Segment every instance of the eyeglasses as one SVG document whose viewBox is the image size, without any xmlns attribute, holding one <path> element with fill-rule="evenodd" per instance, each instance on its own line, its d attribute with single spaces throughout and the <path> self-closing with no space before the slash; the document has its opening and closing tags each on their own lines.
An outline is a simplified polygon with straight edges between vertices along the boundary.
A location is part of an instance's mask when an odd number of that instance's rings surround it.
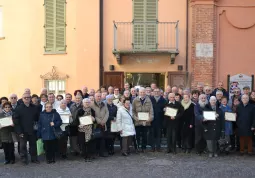
<svg viewBox="0 0 255 178">
<path fill-rule="evenodd" d="M 44 108 L 52 108 L 52 106 L 47 106 Z"/>
<path fill-rule="evenodd" d="M 32 97 L 23 97 L 23 99 L 30 99 Z"/>
<path fill-rule="evenodd" d="M 11 99 L 17 99 L 17 97 L 11 97 Z"/>
</svg>

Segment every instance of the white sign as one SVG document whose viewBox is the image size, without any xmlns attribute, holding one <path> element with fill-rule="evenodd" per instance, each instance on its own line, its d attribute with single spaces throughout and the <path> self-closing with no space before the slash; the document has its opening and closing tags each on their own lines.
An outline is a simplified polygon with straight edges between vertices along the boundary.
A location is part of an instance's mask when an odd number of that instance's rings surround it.
<svg viewBox="0 0 255 178">
<path fill-rule="evenodd" d="M 242 74 L 236 74 L 238 75 L 231 76 L 230 79 L 229 88 L 230 86 L 229 91 L 230 97 L 233 96 L 234 92 L 233 92 L 235 88 L 239 88 L 241 91 L 242 94 L 243 92 L 243 87 L 248 86 L 249 86 L 251 90 L 252 88 L 252 78 L 253 77 L 249 76 Z"/>
<path fill-rule="evenodd" d="M 196 43 L 196 57 L 213 57 L 213 43 Z"/>
</svg>

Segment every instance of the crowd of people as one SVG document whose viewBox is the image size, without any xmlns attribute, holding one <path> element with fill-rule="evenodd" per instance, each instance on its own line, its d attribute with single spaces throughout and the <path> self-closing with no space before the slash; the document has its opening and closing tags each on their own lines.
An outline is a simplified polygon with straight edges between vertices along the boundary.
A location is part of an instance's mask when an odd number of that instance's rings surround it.
<svg viewBox="0 0 255 178">
<path fill-rule="evenodd" d="M 31 95 L 30 89 L 25 89 L 24 93 L 19 100 L 16 94 L 12 94 L 8 97 L 0 97 L 0 140 L 5 156 L 5 164 L 15 164 L 15 153 L 14 142 L 18 143 L 17 149 L 23 163 L 28 165 L 28 152 L 31 157 L 31 162 L 38 164 L 37 142 L 40 138 L 43 142 L 47 164 L 55 163 L 55 155 L 60 155 L 62 159 L 68 159 L 68 143 L 70 143 L 70 151 L 77 156 L 82 155 L 86 162 L 90 162 L 98 156 L 103 157 L 114 155 L 114 149 L 115 141 L 119 139 L 122 156 L 129 156 L 132 146 L 134 154 L 144 153 L 148 150 L 154 152 L 162 152 L 161 143 L 162 137 L 167 138 L 167 148 L 166 153 L 176 154 L 180 150 L 188 155 L 194 148 L 198 155 L 206 153 L 210 157 L 218 157 L 219 152 L 227 153 L 237 151 L 243 156 L 247 147 L 248 155 L 252 155 L 253 151 L 255 120 L 255 91 L 251 91 L 248 86 L 243 88 L 243 94 L 239 88 L 234 91 L 234 95 L 230 97 L 228 92 L 223 87 L 223 83 L 219 82 L 218 87 L 214 89 L 208 86 L 197 85 L 197 89 L 191 90 L 175 86 L 167 86 L 165 90 L 158 88 L 154 82 L 149 87 L 131 88 L 127 82 L 122 90 L 116 87 L 102 87 L 98 90 L 90 89 L 84 86 L 81 90 L 75 90 L 74 96 L 70 93 L 55 96 L 54 93 L 48 93 L 47 89 L 43 88 L 39 96 L 35 94 Z M 215 113 L 215 119 L 204 118 L 206 110 Z M 236 120 L 230 121 L 225 118 L 226 112 L 235 114 Z M 13 124 L 3 125 L 2 119 L 11 118 Z M 170 116 L 166 111 L 169 107 L 177 113 Z M 29 145 L 29 152 L 27 148 L 27 141 Z"/>
</svg>

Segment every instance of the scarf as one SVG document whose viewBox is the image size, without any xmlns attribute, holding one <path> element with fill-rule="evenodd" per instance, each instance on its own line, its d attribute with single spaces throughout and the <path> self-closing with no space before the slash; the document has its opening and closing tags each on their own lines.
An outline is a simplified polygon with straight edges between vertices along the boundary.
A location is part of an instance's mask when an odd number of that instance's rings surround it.
<svg viewBox="0 0 255 178">
<path fill-rule="evenodd" d="M 84 132 L 85 136 L 85 142 L 89 142 L 91 138 L 92 132 L 92 125 L 86 125 L 80 128 L 79 126 L 78 131 L 80 132 Z M 84 112 L 83 116 L 91 116 L 91 108 L 83 108 Z"/>
<path fill-rule="evenodd" d="M 154 97 L 157 103 L 159 101 L 160 97 L 161 96 L 154 96 Z"/>
<path fill-rule="evenodd" d="M 183 100 L 182 99 L 181 103 L 184 108 L 184 110 L 188 109 L 191 104 L 191 100 L 190 99 L 188 103 L 183 102 L 185 101 Z"/>
<path fill-rule="evenodd" d="M 212 110 L 215 111 L 216 111 L 216 106 L 211 106 Z"/>
<path fill-rule="evenodd" d="M 3 109 L 4 116 L 7 117 L 12 116 L 12 112 L 11 111 L 7 112 L 4 110 Z"/>
</svg>

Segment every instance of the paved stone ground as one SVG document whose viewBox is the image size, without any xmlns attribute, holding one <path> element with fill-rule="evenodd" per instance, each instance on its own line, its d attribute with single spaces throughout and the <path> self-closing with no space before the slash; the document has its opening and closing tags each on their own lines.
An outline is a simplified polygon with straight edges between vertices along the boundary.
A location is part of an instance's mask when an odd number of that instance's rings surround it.
<svg viewBox="0 0 255 178">
<path fill-rule="evenodd" d="M 176 155 L 161 153 L 146 153 L 137 155 L 133 154 L 129 157 L 122 157 L 118 151 L 113 157 L 103 158 L 98 158 L 91 163 L 87 163 L 81 158 L 74 157 L 70 156 L 67 161 L 61 160 L 57 160 L 57 164 L 51 165 L 46 164 L 43 157 L 40 157 L 41 163 L 40 165 L 30 164 L 27 166 L 23 166 L 20 161 L 17 155 L 17 163 L 13 165 L 6 165 L 0 164 L 0 177 L 35 178 L 77 178 L 82 177 L 91 178 L 89 177 L 98 178 L 132 178 L 136 177 L 140 178 L 157 177 L 157 178 L 164 177 L 164 178 L 173 177 L 195 178 L 197 177 L 201 178 L 205 177 L 207 178 L 211 177 L 216 178 L 226 177 L 235 178 L 250 178 L 255 177 L 255 156 L 240 156 L 236 154 L 232 154 L 228 156 L 221 156 L 217 158 L 209 158 L 205 155 L 199 156 L 193 153 L 189 155 L 179 153 Z M 3 162 L 3 154 L 1 150 L 0 157 L 0 161 Z"/>
</svg>

